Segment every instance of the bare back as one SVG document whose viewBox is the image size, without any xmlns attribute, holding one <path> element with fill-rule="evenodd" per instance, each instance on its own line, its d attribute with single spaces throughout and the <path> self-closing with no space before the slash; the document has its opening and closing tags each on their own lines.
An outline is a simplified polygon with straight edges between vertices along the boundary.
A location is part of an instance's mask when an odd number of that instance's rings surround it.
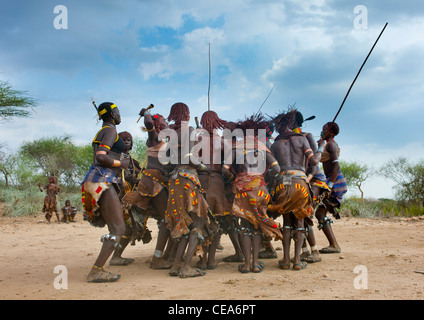
<svg viewBox="0 0 424 320">
<path fill-rule="evenodd" d="M 294 136 L 291 136 L 287 139 L 279 139 L 271 146 L 271 150 L 275 156 L 280 166 L 281 170 L 305 170 L 305 164 L 306 158 L 305 154 L 311 149 L 308 141 L 305 137 L 298 135 Z"/>
</svg>

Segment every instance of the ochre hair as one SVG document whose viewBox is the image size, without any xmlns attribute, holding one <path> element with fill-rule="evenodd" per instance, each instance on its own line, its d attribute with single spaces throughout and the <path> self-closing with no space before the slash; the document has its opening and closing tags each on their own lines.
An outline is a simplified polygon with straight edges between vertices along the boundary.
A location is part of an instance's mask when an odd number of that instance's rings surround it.
<svg viewBox="0 0 424 320">
<path fill-rule="evenodd" d="M 216 112 L 212 111 L 206 111 L 202 116 L 200 123 L 204 129 L 208 131 L 209 133 L 213 133 L 214 128 L 215 129 L 221 129 L 225 128 L 227 124 L 226 121 L 219 118 Z"/>
<path fill-rule="evenodd" d="M 174 121 L 175 125 L 174 124 L 174 129 L 176 129 L 180 126 L 182 121 L 189 121 L 190 116 L 190 112 L 188 107 L 185 103 L 179 102 L 174 104 L 171 108 L 170 113 L 167 119 L 169 122 Z"/>
</svg>

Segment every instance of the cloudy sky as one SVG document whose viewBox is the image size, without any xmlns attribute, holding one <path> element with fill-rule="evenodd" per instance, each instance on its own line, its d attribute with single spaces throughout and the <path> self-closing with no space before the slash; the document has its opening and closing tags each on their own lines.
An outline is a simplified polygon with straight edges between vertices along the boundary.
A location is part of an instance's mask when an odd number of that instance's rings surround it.
<svg viewBox="0 0 424 320">
<path fill-rule="evenodd" d="M 211 47 L 211 108 L 225 120 L 238 120 L 257 111 L 275 84 L 274 89 L 261 110 L 268 115 L 273 115 L 293 104 L 307 117 L 315 114 L 315 120 L 306 123 L 304 129 L 318 136 L 324 123 L 333 119 L 360 67 L 386 22 L 388 26 L 360 74 L 336 121 L 342 129 L 337 139 L 341 149 L 341 160 L 358 162 L 377 168 L 387 161 L 403 155 L 415 160 L 424 158 L 422 121 L 424 88 L 424 2 L 413 0 L 358 1 L 324 0 L 183 0 L 69 1 L 65 0 L 11 1 L 2 0 L 0 15 L 0 80 L 9 82 L 14 89 L 26 91 L 39 102 L 30 118 L 0 122 L 1 142 L 6 144 L 9 150 L 15 150 L 22 142 L 49 136 L 70 135 L 76 144 L 89 144 L 99 128 L 91 97 L 98 103 L 111 100 L 120 108 L 123 121 L 117 130 L 130 132 L 135 136 L 144 137 L 137 122 L 139 110 L 153 102 L 156 112 L 167 116 L 172 103 L 182 101 L 190 107 L 193 120 L 208 109 L 208 43 Z M 365 184 L 365 197 L 392 197 L 392 182 L 374 177 Z"/>
</svg>

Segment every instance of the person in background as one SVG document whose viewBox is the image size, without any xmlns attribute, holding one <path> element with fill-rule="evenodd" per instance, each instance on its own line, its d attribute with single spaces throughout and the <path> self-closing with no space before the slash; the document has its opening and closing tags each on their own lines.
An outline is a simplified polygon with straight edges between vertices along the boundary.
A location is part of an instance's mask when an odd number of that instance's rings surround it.
<svg viewBox="0 0 424 320">
<path fill-rule="evenodd" d="M 49 183 L 47 184 L 42 188 L 41 189 L 41 184 L 38 184 L 39 190 L 42 192 L 46 191 L 46 196 L 44 199 L 44 203 L 42 211 L 45 213 L 45 217 L 49 224 L 51 222 L 51 218 L 53 215 L 53 213 L 55 213 L 57 218 L 57 222 L 60 223 L 59 212 L 58 214 L 56 197 L 59 192 L 60 192 L 60 188 L 57 186 L 55 177 L 51 176 L 50 178 L 49 176 Z"/>
</svg>

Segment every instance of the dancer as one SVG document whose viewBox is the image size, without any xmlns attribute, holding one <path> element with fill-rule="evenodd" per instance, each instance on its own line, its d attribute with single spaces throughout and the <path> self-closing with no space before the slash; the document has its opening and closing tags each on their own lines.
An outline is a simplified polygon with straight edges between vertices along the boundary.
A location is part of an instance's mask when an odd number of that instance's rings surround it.
<svg viewBox="0 0 424 320">
<path fill-rule="evenodd" d="M 168 143 L 169 149 L 175 152 L 171 155 L 171 159 L 174 163 L 175 167 L 169 180 L 169 194 L 167 205 L 166 221 L 171 233 L 172 238 L 177 242 L 177 248 L 174 263 L 169 273 L 172 277 L 178 275 L 182 278 L 201 276 L 205 275 L 204 271 L 190 266 L 191 261 L 199 246 L 203 245 L 210 238 L 214 238 L 210 226 L 209 216 L 210 210 L 205 198 L 206 194 L 201 185 L 198 175 L 198 171 L 207 170 L 207 167 L 196 159 L 191 152 L 195 143 L 190 139 L 191 135 L 195 129 L 187 124 L 190 119 L 190 112 L 188 106 L 182 102 L 178 102 L 172 106 L 168 117 L 168 121 L 174 121 L 172 128 L 175 130 L 176 136 L 171 137 Z"/>
<path fill-rule="evenodd" d="M 204 153 L 209 153 L 208 171 L 198 171 L 198 176 L 202 187 L 206 193 L 206 199 L 213 217 L 210 221 L 215 236 L 208 245 L 203 247 L 203 258 L 198 262 L 198 267 L 203 270 L 208 269 L 215 269 L 217 265 L 215 258 L 215 254 L 219 244 L 223 230 L 228 230 L 228 218 L 231 218 L 231 205 L 226 198 L 225 181 L 222 173 L 224 170 L 226 177 L 231 178 L 232 174 L 229 170 L 229 166 L 224 164 L 226 158 L 231 160 L 231 149 L 231 144 L 217 133 L 217 130 L 225 128 L 226 122 L 218 117 L 215 111 L 208 111 L 203 114 L 200 122 L 204 130 L 199 135 L 199 142 L 194 148 L 196 154 L 201 151 L 207 151 Z"/>
<path fill-rule="evenodd" d="M 321 160 L 326 178 L 326 183 L 331 191 L 329 197 L 325 199 L 323 204 L 319 205 L 316 211 L 316 216 L 319 222 L 318 228 L 323 230 L 326 237 L 329 242 L 329 246 L 320 249 L 319 253 L 340 253 L 341 249 L 335 237 L 331 224 L 334 221 L 326 215 L 330 211 L 336 219 L 340 219 L 339 211 L 344 194 L 347 192 L 347 183 L 340 169 L 339 161 L 340 149 L 334 138 L 339 132 L 339 126 L 333 122 L 328 122 L 323 127 L 321 135 L 326 142 Z"/>
<path fill-rule="evenodd" d="M 313 215 L 310 217 L 306 217 L 304 225 L 305 229 L 306 238 L 302 247 L 301 261 L 305 261 L 308 263 L 320 262 L 321 260 L 317 246 L 313 226 Z M 305 166 L 306 170 L 306 174 L 310 183 L 313 199 L 313 208 L 316 209 L 319 199 L 321 199 L 324 193 L 328 188 L 325 182 L 325 177 L 318 165 L 313 166 L 306 160 Z M 295 124 L 293 130 L 294 133 L 300 134 L 307 139 L 314 154 L 317 152 L 317 144 L 312 134 L 301 129 L 304 122 L 314 119 L 315 115 L 305 119 L 300 111 L 296 111 L 295 116 Z M 311 251 L 308 250 L 308 242 L 311 248 Z"/>
<path fill-rule="evenodd" d="M 262 141 L 258 138 L 260 130 L 266 131 L 266 123 L 261 114 L 257 114 L 239 122 L 237 127 L 243 132 L 244 139 L 237 141 L 233 150 L 233 170 L 235 170 L 236 176 L 233 184 L 234 200 L 232 208 L 233 214 L 240 218 L 241 232 L 241 245 L 244 257 L 244 264 L 239 265 L 238 270 L 242 273 L 247 273 L 251 271 L 255 273 L 259 273 L 263 270 L 264 266 L 258 259 L 262 238 L 282 240 L 282 236 L 279 223 L 276 222 L 267 215 L 267 207 L 270 197 L 265 184 L 265 176 L 269 168 L 275 176 L 280 170 L 278 163 L 270 151 Z"/>
<path fill-rule="evenodd" d="M 141 170 L 139 162 L 130 155 L 133 145 L 133 138 L 130 132 L 124 131 L 118 134 L 120 138 L 124 141 L 125 148 L 121 155 L 121 157 L 129 160 L 129 166 L 121 171 L 119 189 L 119 197 L 122 203 L 122 207 L 126 229 L 125 233 L 121 237 L 119 246 L 117 246 L 110 260 L 109 264 L 112 266 L 125 266 L 135 261 L 131 258 L 123 258 L 122 253 L 130 242 L 135 246 L 135 240 L 143 240 L 144 243 L 148 243 L 151 238 L 150 231 L 143 225 L 137 225 L 133 216 L 138 216 L 139 213 L 136 207 L 130 207 L 124 204 L 122 200 L 124 196 L 135 188 L 138 182 L 137 177 Z M 143 217 L 139 219 L 143 220 Z"/>
<path fill-rule="evenodd" d="M 121 159 L 121 154 L 125 149 L 125 142 L 118 136 L 115 126 L 121 123 L 120 111 L 114 103 L 104 102 L 98 108 L 98 114 L 101 120 L 103 120 L 102 127 L 95 136 L 92 143 L 94 155 L 94 160 L 89 170 L 82 183 L 82 199 L 86 218 L 93 226 L 102 227 L 106 224 L 110 233 L 100 238 L 103 244 L 99 254 L 87 277 L 88 282 L 110 282 L 118 280 L 121 276 L 105 271 L 103 268 L 107 260 L 119 244 L 121 236 L 125 233 L 126 228 L 121 207 L 121 203 L 118 194 L 118 177 L 121 171 L 129 166 L 129 159 Z"/>
<path fill-rule="evenodd" d="M 159 231 L 156 246 L 150 264 L 151 269 L 169 269 L 173 264 L 167 260 L 169 255 L 164 255 L 165 248 L 169 237 L 169 231 L 166 225 L 165 219 L 165 215 L 168 197 L 168 172 L 166 167 L 161 162 L 159 158 L 159 152 L 167 143 L 159 136 L 161 131 L 168 128 L 168 124 L 163 116 L 159 114 L 151 115 L 148 108 L 142 108 L 139 114 L 144 120 L 145 129 L 148 133 L 148 138 L 146 141 L 147 151 L 147 161 L 145 167 L 141 173 L 141 177 L 136 190 L 129 193 L 124 197 L 124 202 L 130 205 L 134 208 L 140 208 L 145 217 L 144 221 L 138 216 L 134 216 L 137 224 L 144 225 L 149 217 L 152 217 L 158 221 L 158 225 Z M 172 243 L 168 243 L 168 248 L 172 247 Z"/>
<path fill-rule="evenodd" d="M 293 262 L 293 270 L 301 270 L 306 268 L 306 262 L 301 262 L 300 257 L 301 248 L 305 237 L 304 218 L 310 217 L 313 211 L 312 202 L 312 197 L 309 184 L 305 172 L 305 164 L 308 159 L 310 166 L 315 166 L 321 158 L 322 148 L 317 150 L 315 155 L 311 149 L 307 139 L 300 134 L 295 133 L 291 130 L 294 126 L 296 109 L 281 114 L 275 118 L 276 129 L 279 134 L 271 148 L 272 151 L 281 167 L 281 172 L 277 178 L 275 190 L 275 203 L 269 206 L 269 211 L 273 213 L 273 218 L 283 214 L 284 223 L 283 230 L 283 248 L 284 254 L 283 259 L 279 261 L 280 268 L 286 270 L 290 268 L 290 248 L 292 232 L 295 243 L 295 252 Z M 321 147 L 324 141 L 318 141 Z"/>
</svg>

